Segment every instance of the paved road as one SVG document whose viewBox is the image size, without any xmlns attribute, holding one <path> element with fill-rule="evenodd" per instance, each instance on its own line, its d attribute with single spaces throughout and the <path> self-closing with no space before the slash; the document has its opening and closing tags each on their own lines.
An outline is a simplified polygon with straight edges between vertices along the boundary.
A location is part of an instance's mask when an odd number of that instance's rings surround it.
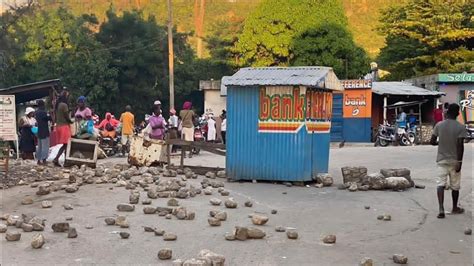
<svg viewBox="0 0 474 266">
<path fill-rule="evenodd" d="M 443 220 L 436 219 L 437 209 L 434 176 L 436 169 L 434 162 L 436 148 L 431 146 L 378 148 L 368 147 L 353 147 L 331 150 L 330 171 L 337 185 L 342 182 L 340 167 L 348 165 L 369 167 L 369 173 L 385 167 L 409 167 L 415 182 L 426 185 L 426 189 L 412 189 L 405 192 L 371 191 L 354 193 L 338 190 L 335 186 L 327 188 L 288 187 L 266 183 L 226 183 L 226 187 L 240 204 L 238 209 L 227 211 L 230 218 L 220 227 L 209 227 L 207 223 L 207 212 L 212 209 L 208 202 L 210 196 L 199 196 L 192 199 L 180 200 L 181 204 L 196 212 L 196 219 L 192 221 L 166 220 L 155 215 L 144 215 L 139 204 L 135 212 L 127 214 L 131 223 L 131 238 L 123 241 L 115 232 L 120 229 L 104 225 L 104 217 L 119 214 L 115 209 L 116 203 L 128 202 L 128 192 L 109 184 L 84 186 L 77 193 L 69 194 L 58 192 L 41 197 L 34 196 L 34 189 L 27 187 L 16 187 L 2 192 L 2 213 L 35 213 L 48 219 L 47 224 L 63 220 L 67 216 L 74 216 L 72 224 L 77 227 L 80 236 L 76 239 L 67 239 L 65 234 L 51 232 L 50 225 L 44 233 L 47 241 L 42 250 L 32 250 L 29 243 L 33 233 L 24 233 L 20 242 L 10 242 L 0 239 L 2 264 L 160 264 L 156 256 L 158 250 L 165 247 L 173 248 L 173 258 L 188 258 L 196 256 L 200 249 L 209 249 L 226 256 L 228 265 L 356 265 L 360 259 L 367 256 L 373 258 L 376 265 L 392 265 L 391 256 L 395 253 L 402 253 L 409 257 L 409 265 L 472 265 L 472 238 L 463 234 L 464 228 L 472 226 L 472 208 L 473 144 L 468 144 L 466 150 L 461 196 L 461 203 L 468 213 L 461 215 L 449 215 Z M 268 236 L 263 240 L 250 240 L 243 242 L 224 240 L 224 234 L 237 225 L 250 226 L 251 222 L 246 216 L 254 211 L 268 213 L 270 220 L 263 228 Z M 155 226 L 178 234 L 177 242 L 166 242 L 150 233 L 142 232 L 145 225 Z M 192 159 L 189 163 L 215 166 L 224 165 L 223 158 L 207 154 Z M 301 237 L 297 240 L 287 240 L 286 235 L 273 231 L 276 225 L 296 227 Z M 323 245 L 319 238 L 328 233 L 337 234 L 337 243 L 333 246 Z M 36 201 L 33 205 L 21 206 L 20 201 L 25 195 L 32 195 Z M 52 209 L 40 209 L 40 202 L 45 199 L 51 199 L 54 205 Z M 384 222 L 376 219 L 377 215 L 385 213 L 392 214 L 392 221 Z M 254 208 L 243 208 L 243 202 L 248 199 L 255 201 Z M 60 206 L 65 203 L 72 203 L 75 209 L 67 212 Z M 153 206 L 166 206 L 166 199 L 153 200 Z M 446 207 L 450 210 L 451 199 L 447 193 Z M 271 215 L 270 209 L 277 209 L 279 214 Z M 85 225 L 93 225 L 93 229 L 85 229 Z M 371 205 L 370 210 L 365 210 L 364 205 Z M 123 159 L 108 160 L 115 163 Z"/>
</svg>

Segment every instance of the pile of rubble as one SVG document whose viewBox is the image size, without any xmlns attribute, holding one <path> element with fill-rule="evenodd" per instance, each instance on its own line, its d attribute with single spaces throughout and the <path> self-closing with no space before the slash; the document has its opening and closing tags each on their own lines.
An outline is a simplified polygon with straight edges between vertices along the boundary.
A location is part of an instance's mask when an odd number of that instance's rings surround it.
<svg viewBox="0 0 474 266">
<path fill-rule="evenodd" d="M 409 169 L 404 168 L 392 169 L 381 169 L 379 173 L 368 174 L 366 167 L 342 167 L 343 184 L 338 187 L 341 189 L 347 189 L 352 192 L 356 191 L 379 190 L 389 189 L 390 190 L 401 191 L 415 186 L 415 184 L 411 177 L 411 173 Z M 418 187 L 422 188 L 424 187 L 420 186 Z"/>
<path fill-rule="evenodd" d="M 12 160 L 9 164 L 9 170 L 8 175 L 9 176 L 5 177 L 4 172 L 0 173 L 0 189 L 7 189 L 7 188 L 19 185 L 28 185 L 36 182 L 47 181 L 55 181 L 63 179 L 65 171 L 61 168 L 53 168 L 42 166 L 38 166 L 35 162 L 31 161 L 16 160 Z"/>
</svg>

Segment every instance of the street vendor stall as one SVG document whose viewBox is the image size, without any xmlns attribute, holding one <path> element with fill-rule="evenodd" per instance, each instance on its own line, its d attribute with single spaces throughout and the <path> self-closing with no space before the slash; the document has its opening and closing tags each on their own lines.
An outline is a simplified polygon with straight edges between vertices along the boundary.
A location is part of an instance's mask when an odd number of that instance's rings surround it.
<svg viewBox="0 0 474 266">
<path fill-rule="evenodd" d="M 331 121 L 332 115 L 332 91 L 343 89 L 332 68 L 324 67 L 266 67 L 264 68 L 244 68 L 224 81 L 227 88 L 227 134 L 228 138 L 227 147 L 226 172 L 228 177 L 237 180 L 310 181 L 317 173 L 326 173 L 328 169 Z"/>
</svg>

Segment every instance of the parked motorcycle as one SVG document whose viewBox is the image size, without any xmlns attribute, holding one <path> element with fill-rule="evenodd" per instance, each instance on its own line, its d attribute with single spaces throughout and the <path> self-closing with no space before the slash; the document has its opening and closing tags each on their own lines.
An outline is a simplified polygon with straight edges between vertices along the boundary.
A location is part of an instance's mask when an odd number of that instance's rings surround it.
<svg viewBox="0 0 474 266">
<path fill-rule="evenodd" d="M 378 130 L 377 138 L 375 146 L 381 145 L 379 146 L 385 147 L 392 143 L 397 142 L 402 146 L 407 146 L 415 143 L 411 141 L 411 138 L 414 142 L 416 138 L 416 129 L 415 132 L 411 130 L 407 131 L 402 128 L 397 128 L 396 126 L 392 126 L 388 124 L 386 125 L 380 124 Z"/>
<path fill-rule="evenodd" d="M 469 143 L 473 138 L 474 140 L 474 121 L 469 121 L 465 123 L 467 134 L 465 139 L 465 143 Z"/>
<path fill-rule="evenodd" d="M 104 151 L 107 156 L 112 156 L 122 151 L 121 138 L 120 136 L 116 136 L 115 138 L 99 136 L 99 147 Z"/>
</svg>

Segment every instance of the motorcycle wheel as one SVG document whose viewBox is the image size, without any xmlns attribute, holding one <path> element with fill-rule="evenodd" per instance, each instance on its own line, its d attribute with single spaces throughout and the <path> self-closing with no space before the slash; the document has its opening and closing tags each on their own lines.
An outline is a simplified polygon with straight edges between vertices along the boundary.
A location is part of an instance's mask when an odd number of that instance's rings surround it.
<svg viewBox="0 0 474 266">
<path fill-rule="evenodd" d="M 401 146 L 407 146 L 411 145 L 411 143 L 409 139 L 405 136 L 402 136 L 399 142 Z"/>
<path fill-rule="evenodd" d="M 384 139 L 378 138 L 378 144 L 383 147 L 387 147 L 389 144 L 389 142 L 388 141 Z"/>
<path fill-rule="evenodd" d="M 409 133 L 408 134 L 408 138 L 411 143 L 414 144 L 416 143 L 416 134 L 411 132 Z"/>
</svg>

